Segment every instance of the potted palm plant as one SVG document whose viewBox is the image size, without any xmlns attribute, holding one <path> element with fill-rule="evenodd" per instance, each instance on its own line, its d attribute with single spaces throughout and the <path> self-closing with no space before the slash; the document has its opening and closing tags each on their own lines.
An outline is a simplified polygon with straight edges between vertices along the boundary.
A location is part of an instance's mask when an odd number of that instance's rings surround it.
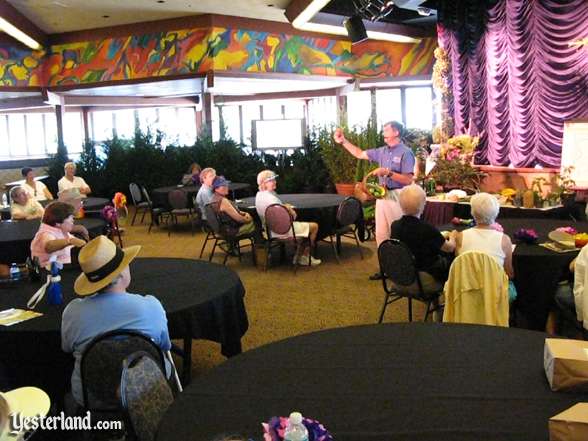
<svg viewBox="0 0 588 441">
<path fill-rule="evenodd" d="M 357 164 L 357 159 L 351 155 L 340 145 L 333 140 L 334 128 L 321 127 L 318 131 L 317 138 L 317 142 L 320 149 L 322 158 L 331 179 L 337 189 L 337 193 L 344 195 L 353 195 L 355 184 L 355 176 Z"/>
</svg>

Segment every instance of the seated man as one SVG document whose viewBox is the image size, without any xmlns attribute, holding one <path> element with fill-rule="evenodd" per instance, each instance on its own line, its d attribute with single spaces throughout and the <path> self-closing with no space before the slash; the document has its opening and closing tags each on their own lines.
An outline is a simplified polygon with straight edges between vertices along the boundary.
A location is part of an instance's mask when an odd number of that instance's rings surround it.
<svg viewBox="0 0 588 441">
<path fill-rule="evenodd" d="M 417 270 L 419 270 L 423 291 L 428 292 L 438 290 L 447 279 L 449 267 L 447 260 L 441 256 L 442 252 L 452 253 L 456 248 L 454 233 L 446 240 L 436 228 L 420 219 L 425 207 L 426 195 L 423 189 L 414 183 L 403 188 L 399 194 L 399 203 L 404 213 L 403 217 L 391 224 L 391 238 L 396 239 L 406 244 L 415 257 Z"/>
<path fill-rule="evenodd" d="M 43 217 L 44 210 L 40 203 L 34 198 L 30 197 L 28 193 L 21 187 L 13 187 L 10 192 L 11 202 L 11 218 L 14 220 L 24 220 L 37 219 Z"/>
<path fill-rule="evenodd" d="M 256 196 L 256 210 L 263 224 L 267 207 L 273 204 L 283 204 L 275 192 L 277 185 L 276 178 L 279 176 L 270 170 L 263 170 L 258 174 L 257 179 L 259 190 Z M 294 231 L 297 237 L 310 237 L 310 247 L 303 250 L 301 256 L 294 256 L 294 262 L 303 265 L 308 265 L 310 259 L 311 265 L 319 265 L 322 260 L 313 258 L 309 250 L 313 248 L 318 232 L 318 224 L 314 222 L 300 222 L 294 221 L 293 224 Z M 297 214 L 289 204 L 284 204 L 295 221 Z M 284 237 L 292 237 L 292 232 L 290 232 Z M 279 237 L 276 233 L 271 235 Z"/>
<path fill-rule="evenodd" d="M 586 332 L 588 332 L 588 244 L 582 248 L 577 258 L 570 264 L 570 270 L 574 275 L 573 290 L 569 284 L 559 286 L 558 290 L 555 296 L 555 302 L 565 318 L 572 322 L 580 322 Z M 552 324 L 548 322 L 548 332 L 555 333 Z"/>
<path fill-rule="evenodd" d="M 196 199 L 196 203 L 201 213 L 202 219 L 206 220 L 205 206 L 209 204 L 212 201 L 213 193 L 212 185 L 214 180 L 216 177 L 216 173 L 215 169 L 209 167 L 204 169 L 200 172 L 200 176 L 201 186 L 197 194 Z"/>
<path fill-rule="evenodd" d="M 133 246 L 123 249 L 118 248 L 114 243 L 104 236 L 99 236 L 87 244 L 79 253 L 79 263 L 83 272 L 77 279 L 74 286 L 75 292 L 84 298 L 72 300 L 63 311 L 61 332 L 62 348 L 65 352 L 73 352 L 75 363 L 72 379 L 72 395 L 78 404 L 83 405 L 83 397 L 80 373 L 81 357 L 86 347 L 91 340 L 101 334 L 118 329 L 135 330 L 148 336 L 164 351 L 170 350 L 171 344 L 168 331 L 166 314 L 160 302 L 153 296 L 128 293 L 126 290 L 131 281 L 129 265 L 139 252 L 141 246 Z"/>
<path fill-rule="evenodd" d="M 255 224 L 249 213 L 239 211 L 226 196 L 229 194 L 229 182 L 222 176 L 217 176 L 214 180 L 212 187 L 214 191 L 210 204 L 217 215 L 222 229 L 229 235 L 234 236 L 247 234 L 255 231 Z"/>
<path fill-rule="evenodd" d="M 92 192 L 89 186 L 82 177 L 75 176 L 76 168 L 75 164 L 72 162 L 67 162 L 64 166 L 64 170 L 65 174 L 58 182 L 58 186 L 59 194 L 67 190 L 77 189 L 82 197 L 88 197 L 86 196 Z"/>
</svg>

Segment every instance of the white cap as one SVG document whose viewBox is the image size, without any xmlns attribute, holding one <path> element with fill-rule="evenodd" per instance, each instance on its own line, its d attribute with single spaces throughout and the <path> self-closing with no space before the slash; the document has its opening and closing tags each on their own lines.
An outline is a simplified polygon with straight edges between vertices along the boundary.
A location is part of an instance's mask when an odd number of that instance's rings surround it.
<svg viewBox="0 0 588 441">
<path fill-rule="evenodd" d="M 292 424 L 301 424 L 302 422 L 302 416 L 300 412 L 292 412 L 289 417 L 289 423 Z"/>
</svg>

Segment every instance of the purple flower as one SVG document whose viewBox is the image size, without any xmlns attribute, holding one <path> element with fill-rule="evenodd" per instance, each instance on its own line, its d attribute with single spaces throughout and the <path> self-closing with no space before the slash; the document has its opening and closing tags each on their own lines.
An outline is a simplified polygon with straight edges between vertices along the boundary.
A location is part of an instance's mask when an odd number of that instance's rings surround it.
<svg viewBox="0 0 588 441">
<path fill-rule="evenodd" d="M 538 235 L 534 229 L 525 229 L 521 228 L 514 233 L 514 238 L 519 241 L 531 244 L 532 243 L 536 242 L 538 238 Z"/>
<path fill-rule="evenodd" d="M 109 224 L 116 220 L 118 216 L 117 210 L 111 205 L 107 205 L 102 209 L 101 214 L 102 216 Z"/>
<path fill-rule="evenodd" d="M 289 418 L 285 417 L 272 417 L 268 423 L 262 423 L 264 430 L 264 441 L 282 441 L 288 424 Z M 308 418 L 303 418 L 303 423 L 307 429 L 309 434 L 309 441 L 333 441 L 332 437 L 323 425 L 319 421 Z"/>
</svg>

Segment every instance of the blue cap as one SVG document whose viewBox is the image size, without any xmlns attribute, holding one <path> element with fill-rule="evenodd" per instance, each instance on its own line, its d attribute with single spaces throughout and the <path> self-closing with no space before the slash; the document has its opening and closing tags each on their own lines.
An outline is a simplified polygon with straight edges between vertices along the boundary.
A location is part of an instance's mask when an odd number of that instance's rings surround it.
<svg viewBox="0 0 588 441">
<path fill-rule="evenodd" d="M 215 189 L 219 188 L 220 187 L 226 186 L 228 187 L 230 183 L 224 176 L 216 176 L 212 184 L 212 188 Z"/>
</svg>

